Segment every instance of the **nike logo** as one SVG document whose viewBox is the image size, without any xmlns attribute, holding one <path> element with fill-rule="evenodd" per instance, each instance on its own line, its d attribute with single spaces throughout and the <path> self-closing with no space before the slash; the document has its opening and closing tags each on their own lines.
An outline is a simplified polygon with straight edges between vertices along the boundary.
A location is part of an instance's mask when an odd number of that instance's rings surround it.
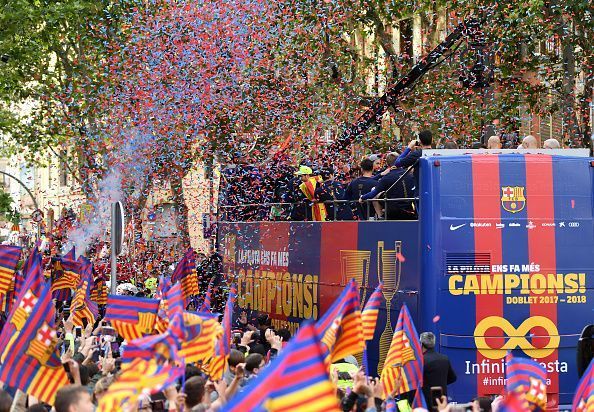
<svg viewBox="0 0 594 412">
<path fill-rule="evenodd" d="M 454 225 L 450 225 L 450 230 L 453 231 L 454 231 L 466 225 L 466 223 L 463 224 L 455 226 Z"/>
</svg>

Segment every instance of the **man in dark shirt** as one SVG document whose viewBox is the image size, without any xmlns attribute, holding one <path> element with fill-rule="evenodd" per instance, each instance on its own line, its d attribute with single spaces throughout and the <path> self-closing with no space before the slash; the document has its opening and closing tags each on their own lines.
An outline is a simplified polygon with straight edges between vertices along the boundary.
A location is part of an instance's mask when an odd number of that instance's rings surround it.
<svg viewBox="0 0 594 412">
<path fill-rule="evenodd" d="M 432 141 L 432 132 L 429 130 L 423 130 L 418 134 L 418 139 L 412 140 L 402 153 L 393 164 L 397 167 L 407 168 L 414 165 L 414 178 L 418 188 L 419 176 L 419 165 L 418 161 L 422 155 L 422 149 L 431 149 Z"/>
<path fill-rule="evenodd" d="M 331 201 L 340 200 L 345 200 L 345 190 L 343 185 L 334 178 L 335 171 L 331 168 L 326 168 L 322 170 L 322 176 L 324 180 L 315 190 L 315 196 L 318 202 L 327 202 L 325 204 L 327 212 L 326 220 L 352 220 L 353 218 L 350 208 L 343 202 L 334 203 Z"/>
<path fill-rule="evenodd" d="M 433 403 L 430 393 L 431 387 L 442 387 L 443 393 L 447 398 L 447 385 L 454 383 L 457 378 L 448 357 L 435 351 L 435 347 L 436 339 L 434 334 L 430 332 L 423 332 L 420 336 L 420 340 L 422 345 L 424 362 L 423 375 L 423 385 L 422 389 L 429 409 Z"/>
<path fill-rule="evenodd" d="M 351 201 L 358 201 L 360 197 L 370 192 L 377 183 L 377 180 L 373 179 L 374 163 L 370 158 L 365 158 L 360 162 L 360 167 L 363 175 L 350 182 L 345 193 L 345 199 Z M 358 219 L 363 220 L 367 219 L 367 215 L 365 205 L 357 203 L 352 206 L 352 209 Z"/>
<path fill-rule="evenodd" d="M 397 201 L 387 201 L 388 211 L 382 210 L 385 204 L 381 199 L 400 199 L 411 198 L 414 185 L 414 181 L 409 172 L 405 176 L 406 170 L 400 168 L 392 167 L 387 174 L 382 177 L 376 184 L 373 190 L 360 197 L 360 201 L 371 199 L 380 199 L 373 203 L 377 216 L 392 219 L 409 219 L 414 218 L 414 212 L 412 208 L 412 202 L 403 200 Z"/>
</svg>

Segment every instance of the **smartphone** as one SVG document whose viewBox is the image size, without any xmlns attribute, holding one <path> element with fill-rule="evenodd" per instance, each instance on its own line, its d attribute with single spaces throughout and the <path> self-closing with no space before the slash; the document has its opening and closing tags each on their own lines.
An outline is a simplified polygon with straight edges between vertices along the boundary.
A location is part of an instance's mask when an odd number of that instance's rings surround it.
<svg viewBox="0 0 594 412">
<path fill-rule="evenodd" d="M 100 352 L 98 348 L 97 348 L 93 350 L 92 361 L 96 363 L 97 362 L 99 361 L 100 356 Z"/>
<path fill-rule="evenodd" d="M 65 362 L 67 363 L 62 363 L 62 365 L 66 373 L 70 373 L 69 363 Z"/>
<path fill-rule="evenodd" d="M 430 390 L 431 403 L 431 407 L 433 411 L 437 411 L 438 410 L 437 399 L 441 400 L 441 398 L 444 394 L 443 389 L 442 387 L 431 387 Z"/>
<path fill-rule="evenodd" d="M 118 342 L 111 342 L 111 353 L 114 354 L 118 352 L 119 352 L 119 346 Z"/>
<path fill-rule="evenodd" d="M 101 329 L 101 335 L 108 336 L 115 336 L 116 334 L 116 332 L 114 328 L 109 326 L 103 326 Z"/>
<path fill-rule="evenodd" d="M 82 336 L 82 328 L 77 326 L 77 327 L 73 328 L 75 329 L 75 337 L 77 337 L 78 338 Z"/>
</svg>

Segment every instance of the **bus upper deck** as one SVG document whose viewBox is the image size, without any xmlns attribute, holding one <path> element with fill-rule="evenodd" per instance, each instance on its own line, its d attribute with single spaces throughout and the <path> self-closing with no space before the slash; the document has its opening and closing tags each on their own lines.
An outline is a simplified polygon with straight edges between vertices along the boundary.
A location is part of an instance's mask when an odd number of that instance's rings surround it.
<svg viewBox="0 0 594 412">
<path fill-rule="evenodd" d="M 369 352 L 370 370 L 381 371 L 400 306 L 407 303 L 419 331 L 430 330 L 437 334 L 439 350 L 449 355 L 459 379 L 448 392 L 457 399 L 470 399 L 479 394 L 498 394 L 503 387 L 505 354 L 509 351 L 519 356 L 528 356 L 542 363 L 548 371 L 550 406 L 569 402 L 577 380 L 575 348 L 581 329 L 593 320 L 594 272 L 593 194 L 594 168 L 590 158 L 541 154 L 511 154 L 435 155 L 421 158 L 418 204 L 418 220 L 315 222 L 270 221 L 220 222 L 218 232 L 225 273 L 238 283 L 238 310 L 270 313 L 277 326 L 288 325 L 295 329 L 303 319 L 320 317 L 350 278 L 355 278 L 361 287 L 362 305 L 379 282 L 383 281 L 385 302 Z"/>
</svg>

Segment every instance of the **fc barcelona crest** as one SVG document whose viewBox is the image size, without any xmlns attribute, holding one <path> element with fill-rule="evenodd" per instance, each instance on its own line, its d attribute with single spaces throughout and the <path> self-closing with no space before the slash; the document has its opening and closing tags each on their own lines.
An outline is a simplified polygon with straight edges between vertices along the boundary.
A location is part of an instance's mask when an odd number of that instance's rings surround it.
<svg viewBox="0 0 594 412">
<path fill-rule="evenodd" d="M 502 190 L 502 194 L 501 201 L 503 209 L 511 213 L 517 213 L 521 211 L 525 208 L 526 200 L 524 193 L 526 187 L 520 186 L 506 186 L 501 188 Z"/>
</svg>

